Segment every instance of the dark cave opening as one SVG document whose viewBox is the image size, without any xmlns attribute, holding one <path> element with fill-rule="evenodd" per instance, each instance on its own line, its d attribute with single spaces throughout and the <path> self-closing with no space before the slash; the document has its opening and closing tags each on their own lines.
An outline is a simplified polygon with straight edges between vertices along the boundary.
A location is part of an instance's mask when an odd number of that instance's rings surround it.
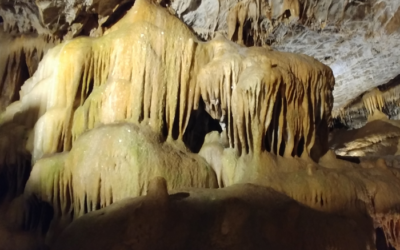
<svg viewBox="0 0 400 250">
<path fill-rule="evenodd" d="M 25 203 L 26 210 L 25 211 L 25 218 L 24 223 L 25 224 L 21 225 L 24 231 L 39 229 L 42 234 L 44 235 L 48 232 L 49 228 L 54 216 L 54 212 L 53 208 L 50 204 L 39 199 L 36 195 L 33 194 L 26 198 Z"/>
<path fill-rule="evenodd" d="M 26 80 L 30 78 L 30 75 L 26 60 L 26 55 L 24 51 L 20 51 L 22 52 L 14 56 L 10 56 L 7 58 L 8 62 L 11 66 L 10 69 L 18 69 L 16 70 L 9 70 L 5 72 L 0 80 L 0 88 L 2 100 L 0 102 L 0 108 L 4 108 L 13 102 L 17 101 L 19 98 L 19 90 Z"/>
<path fill-rule="evenodd" d="M 292 156 L 297 155 L 295 156 L 301 157 L 302 153 L 303 155 L 305 141 L 304 138 L 304 136 L 302 136 L 298 143 L 297 148 L 295 147 L 293 152 L 292 155 Z"/>
<path fill-rule="evenodd" d="M 210 114 L 209 115 L 205 109 L 205 105 L 203 100 L 200 100 L 199 106 L 197 110 L 192 110 L 190 118 L 183 137 L 183 140 L 186 146 L 194 153 L 198 153 L 203 145 L 206 134 L 210 132 L 215 131 L 222 132 L 222 129 L 220 125 L 218 120 L 212 118 Z"/>
<path fill-rule="evenodd" d="M 16 164 L 11 164 L 6 168 L 10 171 L 4 171 L 4 170 L 0 172 L 0 205 L 4 201 L 9 199 L 11 200 L 16 197 L 20 195 L 24 192 L 25 186 L 27 182 L 30 175 L 31 170 L 31 166 L 30 155 L 20 156 L 20 161 Z M 21 180 L 17 182 L 13 180 Z M 0 170 L 2 167 L 0 165 Z"/>
<path fill-rule="evenodd" d="M 390 243 L 387 242 L 386 237 L 382 228 L 379 227 L 375 229 L 376 238 L 375 242 L 376 248 L 378 250 L 396 250 L 396 249 L 392 247 Z"/>
</svg>

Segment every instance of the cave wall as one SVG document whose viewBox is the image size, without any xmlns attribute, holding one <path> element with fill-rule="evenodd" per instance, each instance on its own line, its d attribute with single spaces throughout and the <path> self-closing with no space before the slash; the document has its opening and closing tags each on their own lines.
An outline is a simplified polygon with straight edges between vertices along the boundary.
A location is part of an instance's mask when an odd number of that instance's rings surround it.
<svg viewBox="0 0 400 250">
<path fill-rule="evenodd" d="M 133 6 L 130 2 L 63 3 L 17 2 L 12 6 L 6 1 L 0 5 L 3 24 L 7 32 L 0 42 L 9 49 L 0 60 L 0 74 L 5 91 L 1 99 L 3 107 L 0 123 L 0 213 L 2 217 L 12 216 L 0 225 L 6 236 L 15 231 L 15 240 L 9 242 L 8 249 L 18 249 L 16 242 L 27 234 L 26 242 L 58 249 L 68 248 L 81 242 L 89 248 L 93 246 L 74 233 L 74 227 L 93 237 L 98 232 L 84 229 L 81 223 L 88 221 L 97 227 L 122 219 L 115 211 L 124 207 L 124 199 L 134 197 L 132 203 L 144 220 L 159 221 L 151 215 L 159 209 L 168 226 L 177 212 L 187 212 L 198 218 L 206 214 L 202 233 L 216 237 L 198 248 L 208 247 L 216 242 L 222 249 L 230 247 L 229 243 L 246 244 L 246 228 L 273 215 L 279 200 L 292 201 L 285 204 L 283 216 L 293 217 L 282 226 L 267 223 L 258 225 L 262 233 L 256 235 L 261 242 L 253 245 L 255 250 L 269 244 L 274 249 L 291 248 L 300 244 L 305 249 L 317 249 L 333 247 L 340 249 L 373 247 L 379 230 L 381 243 L 387 247 L 399 247 L 398 236 L 399 170 L 381 159 L 358 163 L 338 159 L 332 151 L 328 151 L 328 126 L 331 122 L 331 112 L 341 103 L 335 98 L 335 70 L 307 55 L 276 51 L 283 40 L 267 43 L 269 35 L 276 35 L 283 29 L 301 24 L 312 34 L 328 31 L 333 19 L 357 30 L 357 18 L 368 19 L 372 15 L 367 2 L 326 4 L 322 1 L 311 4 L 307 2 L 283 1 L 281 5 L 273 1 L 222 2 L 217 7 L 207 2 L 160 2 L 137 0 Z M 145 238 L 134 215 L 122 225 L 107 229 L 122 233 L 108 239 L 118 249 L 131 237 Z M 379 93 L 371 94 L 362 99 L 364 107 L 372 112 L 385 104 Z M 204 21 L 200 15 L 210 8 L 210 21 L 217 20 L 203 30 L 199 26 Z M 162 241 L 168 241 L 158 236 L 167 229 L 150 226 L 145 230 Z M 123 246 L 147 248 L 155 244 L 145 239 L 144 243 L 128 242 Z M 21 11 L 30 21 L 13 22 L 19 8 L 32 9 Z M 276 203 L 271 211 L 264 211 L 270 195 Z M 183 228 L 194 222 L 184 216 L 179 222 Z M 286 244 L 284 239 L 291 234 L 296 235 L 293 245 Z M 177 244 L 191 237 L 179 232 Z M 396 27 L 389 17 L 382 25 L 386 27 Z M 350 223 L 355 232 L 340 234 Z M 160 188 L 152 191 L 152 181 L 155 177 Z M 314 217 L 316 228 L 305 225 Z M 392 137 L 384 133 L 370 139 Z M 347 241 L 333 243 L 345 234 Z M 181 195 L 173 190 L 190 188 Z M 321 225 L 326 221 L 333 224 L 330 229 Z M 317 243 L 306 237 L 321 237 Z M 250 188 L 242 183 L 252 183 L 256 188 Z M 237 230 L 228 231 L 232 222 Z M 85 25 L 94 25 L 90 33 Z M 300 234 L 304 227 L 309 234 Z M 255 217 L 248 215 L 261 210 Z M 221 223 L 220 217 L 230 217 Z M 265 186 L 276 191 L 265 191 Z M 395 37 L 396 29 L 390 28 Z"/>
</svg>

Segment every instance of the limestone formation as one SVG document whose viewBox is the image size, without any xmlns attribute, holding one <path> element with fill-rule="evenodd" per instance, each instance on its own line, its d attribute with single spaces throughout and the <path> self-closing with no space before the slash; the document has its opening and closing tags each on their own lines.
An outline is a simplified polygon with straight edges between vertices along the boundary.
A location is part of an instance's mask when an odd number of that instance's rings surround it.
<svg viewBox="0 0 400 250">
<path fill-rule="evenodd" d="M 186 1 L 176 0 L 172 4 L 178 16 L 186 23 L 193 27 L 194 31 L 202 37 L 207 39 L 219 33 L 224 33 L 234 40 L 248 45 L 257 44 L 268 44 L 280 50 L 311 55 L 331 67 L 336 78 L 336 87 L 333 93 L 335 99 L 333 117 L 338 117 L 340 113 L 347 110 L 346 105 L 364 93 L 380 85 L 387 83 L 398 75 L 399 53 L 399 24 L 400 6 L 398 1 L 390 0 L 379 1 L 375 0 L 355 1 L 340 0 L 336 1 L 325 0 L 311 1 L 287 0 L 282 1 L 274 0 L 265 1 L 257 0 L 207 1 Z M 396 100 L 400 99 L 397 94 Z"/>
<path fill-rule="evenodd" d="M 57 41 L 52 38 L 47 36 L 29 35 L 12 35 L 3 31 L 0 28 L 0 48 L 2 48 L 2 53 L 0 59 L 0 79 L 1 93 L 0 110 L 4 111 L 7 106 L 19 99 L 19 91 L 24 82 L 33 75 L 37 68 L 40 61 L 49 48 L 51 48 Z"/>
<path fill-rule="evenodd" d="M 330 67 L 307 55 L 276 51 L 281 41 L 267 42 L 271 35 L 276 36 L 286 27 L 307 27 L 307 31 L 281 37 L 298 39 L 309 32 L 323 32 L 337 22 L 338 27 L 350 27 L 353 31 L 363 25 L 352 22 L 361 18 L 389 17 L 377 27 L 367 27 L 374 34 L 384 27 L 396 36 L 395 15 L 391 16 L 395 3 L 376 16 L 377 10 L 368 10 L 367 6 L 378 8 L 376 2 L 355 2 L 297 1 L 168 1 L 136 0 L 131 9 L 131 1 L 60 2 L 16 1 L 14 5 L 5 0 L 0 1 L 0 11 L 6 32 L 0 43 L 10 49 L 0 57 L 0 80 L 4 90 L 0 98 L 3 109 L 0 118 L 0 232 L 20 238 L 25 244 L 13 240 L 6 244 L 0 235 L 0 249 L 158 249 L 162 247 L 174 249 L 288 249 L 384 249 L 400 246 L 398 227 L 400 196 L 400 170 L 397 164 L 399 125 L 384 114 L 390 93 L 396 93 L 395 89 L 374 88 L 378 82 L 370 82 L 347 96 L 363 95 L 346 106 L 353 111 L 363 109 L 368 116 L 367 125 L 359 130 L 344 131 L 333 129 L 329 135 L 329 126 L 338 122 L 337 115 L 349 112 L 338 108 L 345 104 L 341 97 L 335 100 L 335 76 L 342 81 L 336 67 Z M 201 14 L 208 9 L 209 20 L 202 20 Z M 27 20 L 15 21 L 17 15 L 27 15 Z M 355 32 L 353 39 L 360 39 L 360 33 Z M 203 32 L 200 24 L 207 24 Z"/>
<path fill-rule="evenodd" d="M 333 93 L 335 98 L 333 116 L 340 119 L 341 123 L 347 123 L 348 118 L 355 114 L 348 114 L 348 104 L 364 93 L 390 81 L 398 75 L 397 66 L 400 58 L 398 53 L 400 44 L 399 33 L 399 3 L 395 0 L 336 1 L 324 0 L 310 1 L 288 0 L 283 1 L 268 0 L 191 1 L 174 0 L 176 1 L 158 1 L 192 28 L 202 39 L 209 40 L 221 33 L 235 41 L 249 45 L 261 45 L 268 44 L 280 50 L 311 55 L 331 67 L 336 78 L 336 87 Z M 102 1 L 58 1 L 54 2 L 44 1 L 16 1 L 2 0 L 0 6 L 0 20 L 5 30 L 13 32 L 45 34 L 66 39 L 83 35 L 100 36 L 123 16 L 135 1 L 128 0 Z M 385 100 L 385 107 L 391 104 Z M 363 106 L 356 112 L 363 112 Z M 394 98 L 399 100 L 397 93 Z M 345 117 L 341 116 L 345 112 Z"/>
<path fill-rule="evenodd" d="M 217 120 L 222 115 L 226 117 L 229 125 L 227 130 L 230 147 L 235 148 L 239 154 L 266 150 L 288 156 L 298 154 L 308 156 L 315 145 L 316 136 L 327 126 L 332 104 L 333 75 L 330 69 L 307 56 L 284 54 L 261 48 L 243 48 L 220 37 L 208 43 L 199 42 L 189 29 L 176 18 L 149 3 L 138 2 L 125 17 L 98 39 L 80 38 L 60 44 L 48 52 L 35 73 L 21 88 L 21 100 L 15 114 L 27 126 L 34 126 L 31 140 L 33 144 L 32 153 L 34 162 L 44 155 L 70 149 L 74 140 L 82 133 L 98 125 L 128 120 L 135 123 L 148 124 L 155 131 L 161 133 L 174 140 L 182 140 L 192 110 L 197 109 L 201 99 L 205 102 L 207 111 Z M 37 110 L 33 116 L 26 116 L 31 110 Z M 56 70 L 52 65 L 60 65 Z M 270 105 L 260 105 L 265 102 Z"/>
<path fill-rule="evenodd" d="M 202 158 L 168 142 L 163 142 L 163 138 L 153 132 L 149 128 L 136 126 L 132 124 L 113 124 L 91 130 L 80 137 L 76 142 L 69 153 L 47 157 L 40 160 L 33 167 L 30 178 L 26 184 L 25 195 L 33 193 L 42 200 L 52 204 L 56 215 L 63 216 L 72 213 L 77 217 L 89 212 L 102 208 L 128 197 L 140 196 L 146 194 L 148 181 L 160 175 L 167 180 L 168 189 L 187 187 L 216 188 L 217 184 L 214 172 Z"/>
<path fill-rule="evenodd" d="M 369 121 L 364 127 L 348 131 L 341 130 L 335 131 L 329 144 L 331 148 L 335 150 L 336 154 L 343 156 L 364 157 L 376 157 L 390 155 L 399 155 L 399 147 L 400 125 L 398 121 L 392 121 L 387 118 L 377 119 Z M 375 117 L 379 111 L 375 111 Z"/>
</svg>

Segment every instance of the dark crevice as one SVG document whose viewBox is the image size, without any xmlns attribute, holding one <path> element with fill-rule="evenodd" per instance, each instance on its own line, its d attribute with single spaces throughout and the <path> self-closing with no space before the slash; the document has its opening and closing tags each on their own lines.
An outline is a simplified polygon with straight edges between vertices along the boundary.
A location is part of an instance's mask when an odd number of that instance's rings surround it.
<svg viewBox="0 0 400 250">
<path fill-rule="evenodd" d="M 74 110 L 84 103 L 84 102 L 89 96 L 92 92 L 94 87 L 94 81 L 92 78 L 87 86 L 83 86 L 83 84 L 80 84 L 79 86 L 76 94 L 74 106 Z M 82 88 L 85 87 L 85 89 Z"/>
<path fill-rule="evenodd" d="M 172 129 L 172 135 L 170 135 L 174 140 L 178 139 L 180 132 L 179 122 L 180 112 L 180 95 L 177 95 L 177 101 L 176 99 L 177 106 L 176 104 L 175 119 L 173 120 Z M 179 94 L 181 90 L 180 88 L 180 84 L 178 84 L 178 92 Z M 178 72 L 178 75 L 180 75 L 180 72 Z M 170 126 L 170 124 L 167 125 Z"/>
<path fill-rule="evenodd" d="M 120 5 L 109 17 L 106 22 L 102 24 L 103 29 L 104 28 L 108 28 L 115 24 L 117 22 L 127 13 L 129 9 L 131 9 L 135 1 L 129 1 Z"/>
<path fill-rule="evenodd" d="M 83 25 L 82 29 L 74 35 L 74 37 L 81 36 L 90 36 L 91 31 L 97 28 L 98 28 L 99 24 L 98 23 L 99 18 L 98 14 L 92 14 L 92 15 L 77 17 L 79 18 L 75 19 L 74 23 L 82 23 Z"/>
<path fill-rule="evenodd" d="M 273 110 L 272 119 L 267 131 L 265 140 L 265 144 L 264 146 L 267 151 L 272 153 L 277 154 L 281 151 L 281 145 L 278 145 L 279 131 L 279 119 L 281 112 L 282 106 L 282 92 L 278 90 L 278 91 L 277 95 L 275 99 L 276 101 L 274 104 Z"/>
<path fill-rule="evenodd" d="M 84 200 L 82 205 L 83 207 L 83 214 L 87 214 L 89 210 L 88 209 L 88 201 L 86 193 L 84 196 Z"/>
<path fill-rule="evenodd" d="M 332 118 L 331 121 L 329 128 L 330 132 L 331 132 L 337 129 L 347 129 L 345 130 L 349 129 L 349 128 L 346 123 L 346 122 L 341 119 L 340 117 L 335 117 L 337 118 Z"/>
<path fill-rule="evenodd" d="M 282 156 L 283 156 L 285 151 L 286 145 L 285 141 L 282 137 L 282 139 L 279 149 L 279 155 Z"/>
<path fill-rule="evenodd" d="M 303 154 L 304 148 L 304 142 L 305 144 L 304 136 L 302 136 L 298 143 L 296 150 L 296 152 L 295 150 L 297 156 L 299 157 Z"/>
<path fill-rule="evenodd" d="M 206 112 L 205 107 L 204 101 L 200 100 L 199 106 L 197 110 L 192 110 L 189 121 L 183 136 L 183 140 L 185 144 L 192 152 L 197 153 L 199 152 L 204 142 L 205 137 L 209 132 L 214 131 L 222 132 L 222 129 L 218 121 L 212 118 L 211 115 Z"/>
<path fill-rule="evenodd" d="M 200 0 L 194 0 L 190 2 L 190 4 L 187 9 L 182 12 L 181 16 L 183 17 L 188 14 L 197 10 L 200 6 L 202 1 Z M 168 4 L 169 4 L 170 1 L 166 1 L 165 0 L 161 1 L 160 5 L 164 7 Z M 187 25 L 191 26 L 190 24 Z"/>
<path fill-rule="evenodd" d="M 253 21 L 249 20 L 248 20 L 244 23 L 243 30 L 243 35 L 242 40 L 243 40 L 245 45 L 249 47 L 255 46 L 255 43 L 253 35 L 254 31 L 253 32 L 252 25 Z"/>
<path fill-rule="evenodd" d="M 27 231 L 32 230 L 39 229 L 43 236 L 49 230 L 52 219 L 53 219 L 54 213 L 53 207 L 50 204 L 39 199 L 36 195 L 32 194 L 25 201 L 26 206 L 25 213 L 25 218 L 23 226 L 22 224 L 22 229 Z"/>
<path fill-rule="evenodd" d="M 279 155 L 282 156 L 284 156 L 285 151 L 288 138 L 287 131 L 287 122 L 286 118 L 287 118 L 285 114 L 287 114 L 287 104 L 288 102 L 286 98 L 288 97 L 285 97 L 281 99 L 282 113 L 283 123 L 278 125 L 278 126 L 281 131 L 281 143 L 279 151 Z M 286 93 L 285 88 L 284 86 L 282 89 L 282 93 Z M 281 95 L 284 96 L 285 96 L 285 94 Z"/>
<path fill-rule="evenodd" d="M 189 197 L 190 195 L 190 193 L 184 192 L 180 192 L 178 193 L 172 194 L 168 196 L 168 198 L 171 202 L 172 201 L 182 200 Z"/>
<path fill-rule="evenodd" d="M 361 162 L 359 157 L 348 156 L 344 156 L 336 155 L 336 158 L 342 160 L 347 161 L 358 164 Z"/>
<path fill-rule="evenodd" d="M 400 74 L 398 75 L 389 81 L 385 84 L 383 84 L 377 87 L 381 91 L 386 91 L 391 89 L 392 88 L 397 87 L 400 83 Z"/>
<path fill-rule="evenodd" d="M 285 12 L 283 14 L 283 18 L 289 19 L 291 17 L 291 13 L 289 9 L 285 10 Z"/>
<path fill-rule="evenodd" d="M 23 156 L 19 156 L 20 158 L 18 163 L 0 166 L 1 171 L 0 172 L 0 204 L 5 200 L 11 200 L 16 197 L 22 194 L 25 188 L 26 183 L 30 175 L 31 169 L 30 155 L 25 155 Z"/>
<path fill-rule="evenodd" d="M 397 250 L 391 246 L 390 243 L 388 243 L 384 232 L 382 228 L 379 227 L 375 229 L 376 238 L 375 242 L 376 248 L 378 250 Z"/>
<path fill-rule="evenodd" d="M 19 91 L 21 87 L 27 79 L 29 79 L 30 76 L 28 67 L 26 63 L 26 56 L 24 52 L 25 51 L 22 51 L 20 57 L 20 62 L 18 76 L 18 82 L 14 85 L 14 89 L 12 99 L 11 97 L 11 102 L 17 101 L 19 98 Z"/>
<path fill-rule="evenodd" d="M 0 109 L 3 109 L 13 102 L 17 101 L 19 98 L 19 91 L 21 87 L 24 83 L 30 76 L 28 67 L 26 61 L 26 56 L 23 50 L 19 53 L 12 55 L 7 58 L 6 69 L 5 73 L 2 78 L 0 84 L 1 96 L 0 94 L 1 99 L 0 104 Z"/>
</svg>

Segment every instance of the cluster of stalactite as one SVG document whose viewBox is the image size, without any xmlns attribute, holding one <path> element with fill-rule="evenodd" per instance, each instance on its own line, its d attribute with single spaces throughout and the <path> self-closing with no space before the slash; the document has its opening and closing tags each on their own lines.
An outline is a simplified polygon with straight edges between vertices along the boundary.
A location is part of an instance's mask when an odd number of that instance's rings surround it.
<svg viewBox="0 0 400 250">
<path fill-rule="evenodd" d="M 288 157 L 297 156 L 309 157 L 313 148 L 322 146 L 318 138 L 327 126 L 333 101 L 332 94 L 334 79 L 331 69 L 308 56 L 277 52 L 267 48 L 245 48 L 221 36 L 208 43 L 200 42 L 189 28 L 163 8 L 149 1 L 138 0 L 130 11 L 100 38 L 81 37 L 61 43 L 47 52 L 33 76 L 26 81 L 21 88 L 19 100 L 3 114 L 8 123 L 23 125 L 25 131 L 20 133 L 19 147 L 26 148 L 32 155 L 32 163 L 36 163 L 27 187 L 27 193 L 33 193 L 54 205 L 56 214 L 71 213 L 65 204 L 73 203 L 76 215 L 95 210 L 130 195 L 142 195 L 145 184 L 139 181 L 133 185 L 126 184 L 139 173 L 143 176 L 148 162 L 130 162 L 130 169 L 124 165 L 127 159 L 142 159 L 138 156 L 116 156 L 122 151 L 120 142 L 107 141 L 99 143 L 109 150 L 105 154 L 115 159 L 106 166 L 101 165 L 106 161 L 80 163 L 74 155 L 83 153 L 82 159 L 94 158 L 95 153 L 89 154 L 88 147 L 79 149 L 78 142 L 85 132 L 95 129 L 99 126 L 117 123 L 131 123 L 149 128 L 165 140 L 179 144 L 183 141 L 194 112 L 204 108 L 215 119 L 221 120 L 227 124 L 226 132 L 229 147 L 234 149 L 237 155 L 251 154 L 256 156 L 266 151 Z M 215 183 L 201 161 L 196 159 L 196 171 L 189 167 L 183 173 L 182 166 L 190 166 L 184 159 L 190 159 L 189 154 L 169 153 L 176 164 L 176 168 L 188 183 L 171 178 L 174 187 L 187 186 L 212 187 Z M 72 151 L 66 161 L 56 158 L 48 160 L 47 156 L 64 151 Z M 115 174 L 99 174 L 98 178 L 86 175 L 96 167 Z M 151 177 L 157 172 L 152 166 L 175 165 L 167 160 L 150 164 Z M 124 146 L 133 146 L 145 151 L 149 148 L 144 140 Z M 124 178 L 118 179 L 116 169 L 124 167 L 131 170 L 122 171 Z M 112 189 L 112 195 L 109 187 L 123 184 L 121 188 Z M 125 188 L 132 187 L 131 192 Z"/>
<path fill-rule="evenodd" d="M 206 104 L 206 110 L 215 118 L 226 120 L 228 137 L 230 147 L 237 149 L 240 154 L 253 153 L 257 154 L 265 150 L 277 154 L 283 155 L 288 157 L 301 154 L 309 155 L 314 145 L 318 131 L 329 119 L 333 101 L 331 92 L 334 84 L 334 79 L 331 71 L 321 64 L 317 64 L 314 59 L 306 56 L 277 52 L 268 49 L 254 48 L 244 49 L 225 42 L 222 38 L 213 40 L 215 57 L 199 73 L 197 89 L 197 98 L 202 98 Z M 248 57 L 244 59 L 241 54 Z M 228 51 L 232 53 L 223 53 Z"/>
<path fill-rule="evenodd" d="M 192 112 L 203 99 L 214 118 L 221 118 L 213 115 L 210 105 L 223 112 L 228 122 L 228 135 L 230 146 L 236 148 L 239 153 L 260 152 L 264 150 L 287 156 L 310 154 L 321 122 L 329 119 L 332 103 L 332 91 L 334 80 L 331 70 L 310 57 L 272 51 L 265 48 L 243 48 L 220 37 L 209 43 L 199 42 L 189 29 L 176 18 L 160 7 L 141 0 L 115 25 L 100 39 L 78 38 L 59 45 L 47 53 L 33 77 L 27 80 L 21 89 L 21 99 L 17 105 L 14 118 L 29 126 L 35 126 L 31 137 L 34 162 L 46 154 L 70 150 L 74 141 L 84 132 L 102 124 L 125 121 L 148 125 L 155 131 L 175 140 L 182 140 Z"/>
<path fill-rule="evenodd" d="M 40 36 L 36 35 L 14 35 L 6 33 L 0 29 L 0 47 L 8 49 L 3 49 L 0 58 L 0 110 L 4 111 L 7 106 L 19 99 L 19 91 L 24 82 L 33 75 L 37 68 L 40 61 L 49 48 L 53 47 L 58 41 L 53 38 L 44 35 Z"/>
</svg>

